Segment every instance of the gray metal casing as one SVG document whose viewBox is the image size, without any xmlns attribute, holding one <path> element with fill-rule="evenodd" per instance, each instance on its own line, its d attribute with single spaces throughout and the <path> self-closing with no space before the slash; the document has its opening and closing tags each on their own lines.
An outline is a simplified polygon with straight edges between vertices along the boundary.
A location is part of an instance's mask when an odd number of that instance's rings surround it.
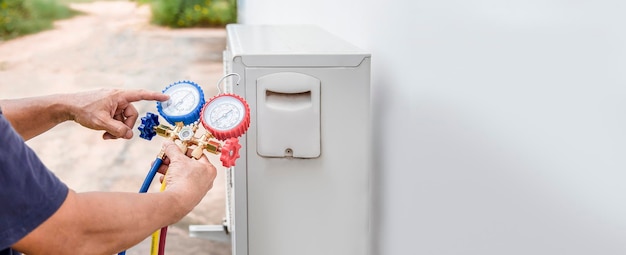
<svg viewBox="0 0 626 255">
<path fill-rule="evenodd" d="M 237 73 L 242 77 L 239 85 L 233 85 L 233 92 L 247 99 L 251 109 L 251 125 L 246 135 L 239 140 L 242 145 L 241 156 L 231 176 L 232 182 L 229 186 L 231 219 L 230 228 L 234 255 L 334 255 L 358 255 L 369 254 L 370 230 L 370 175 L 372 169 L 370 103 L 370 54 L 314 26 L 275 26 L 227 25 L 228 37 L 227 48 L 224 54 L 225 73 Z M 259 79 L 268 75 L 284 73 L 302 74 L 320 80 L 319 110 L 320 156 L 307 158 L 261 156 L 257 150 L 259 141 L 268 142 L 258 138 L 258 99 L 265 94 L 257 91 Z"/>
</svg>

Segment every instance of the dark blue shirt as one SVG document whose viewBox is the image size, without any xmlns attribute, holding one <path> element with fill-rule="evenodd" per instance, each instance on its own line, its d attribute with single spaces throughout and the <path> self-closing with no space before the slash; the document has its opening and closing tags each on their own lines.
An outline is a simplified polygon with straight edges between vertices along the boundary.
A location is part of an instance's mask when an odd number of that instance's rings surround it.
<svg viewBox="0 0 626 255">
<path fill-rule="evenodd" d="M 12 127 L 0 110 L 0 255 L 21 254 L 9 248 L 9 247 L 24 237 L 55 213 L 64 201 L 68 193 L 68 188 L 53 173 L 48 170 L 32 150 L 26 145 L 21 137 Z"/>
</svg>

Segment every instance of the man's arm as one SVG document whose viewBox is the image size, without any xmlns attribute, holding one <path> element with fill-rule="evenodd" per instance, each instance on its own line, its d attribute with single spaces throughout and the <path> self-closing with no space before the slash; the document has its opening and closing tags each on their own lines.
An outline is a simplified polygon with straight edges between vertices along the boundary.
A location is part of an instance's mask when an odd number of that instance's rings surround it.
<svg viewBox="0 0 626 255">
<path fill-rule="evenodd" d="M 133 136 L 132 129 L 138 117 L 138 112 L 131 103 L 140 100 L 153 100 L 162 101 L 167 100 L 168 96 L 161 93 L 142 90 L 126 90 L 103 89 L 92 91 L 69 94 L 60 94 L 20 99 L 0 100 L 0 106 L 5 117 L 9 120 L 16 131 L 26 140 L 36 136 L 65 121 L 72 120 L 88 128 L 106 131 L 103 137 L 104 139 L 123 138 L 129 139 Z"/>
<path fill-rule="evenodd" d="M 161 227 L 175 223 L 194 208 L 200 201 L 211 187 L 217 171 L 204 155 L 197 160 L 186 157 L 174 143 L 168 141 L 164 148 L 170 163 L 164 180 L 167 184 L 166 191 L 158 193 L 115 193 L 103 192 L 77 193 L 70 191 L 65 201 L 56 213 L 25 237 L 12 246 L 15 249 L 30 255 L 44 254 L 48 255 L 61 254 L 114 254 L 135 245 Z"/>
<path fill-rule="evenodd" d="M 187 213 L 178 204 L 177 198 L 171 192 L 151 193 L 116 193 L 110 192 L 76 193 L 71 189 L 65 201 L 55 214 L 12 247 L 17 250 L 29 254 L 113 254 L 129 248 L 144 239 L 157 229 L 176 222 Z"/>
</svg>

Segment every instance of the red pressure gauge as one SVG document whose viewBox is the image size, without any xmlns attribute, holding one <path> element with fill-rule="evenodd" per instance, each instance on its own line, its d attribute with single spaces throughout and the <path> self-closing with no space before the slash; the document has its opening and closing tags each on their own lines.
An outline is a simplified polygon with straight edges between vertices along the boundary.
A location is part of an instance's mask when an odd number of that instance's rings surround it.
<svg viewBox="0 0 626 255">
<path fill-rule="evenodd" d="M 246 101 L 236 94 L 220 94 L 210 99 L 204 106 L 201 113 L 201 121 L 204 127 L 217 139 L 223 141 L 230 138 L 236 138 L 244 134 L 247 130 L 250 124 L 250 109 Z"/>
</svg>

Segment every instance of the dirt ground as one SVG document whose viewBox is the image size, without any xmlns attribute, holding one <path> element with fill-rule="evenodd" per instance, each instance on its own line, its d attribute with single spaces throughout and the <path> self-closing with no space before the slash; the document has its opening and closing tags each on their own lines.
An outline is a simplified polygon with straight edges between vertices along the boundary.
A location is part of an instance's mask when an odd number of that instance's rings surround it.
<svg viewBox="0 0 626 255">
<path fill-rule="evenodd" d="M 150 9 L 125 0 L 72 4 L 71 7 L 85 14 L 55 23 L 55 29 L 0 43 L 0 98 L 15 98 L 94 89 L 104 87 L 130 89 L 140 88 L 159 91 L 169 84 L 181 80 L 191 80 L 201 85 L 207 98 L 216 94 L 215 84 L 222 74 L 221 53 L 225 46 L 225 31 L 221 29 L 193 29 L 175 30 L 149 25 Z M 78 192 L 99 191 L 114 191 L 137 192 L 152 161 L 160 149 L 162 138 L 156 137 L 151 141 L 140 139 L 136 128 L 134 138 L 129 140 L 104 141 L 100 138 L 103 133 L 85 129 L 74 123 L 64 123 L 27 142 L 37 153 L 50 169 L 70 187 Z M 219 174 L 213 188 L 197 208 L 176 225 L 169 227 L 166 254 L 172 255 L 183 254 L 230 254 L 230 245 L 222 243 L 188 237 L 188 224 L 220 224 L 224 214 L 224 175 L 217 156 L 209 158 L 218 168 Z M 149 239 L 127 251 L 129 255 L 149 255 Z M 147 112 L 156 112 L 155 102 L 142 102 L 134 104 L 142 116 Z M 159 191 L 156 179 L 149 192 Z"/>
</svg>

